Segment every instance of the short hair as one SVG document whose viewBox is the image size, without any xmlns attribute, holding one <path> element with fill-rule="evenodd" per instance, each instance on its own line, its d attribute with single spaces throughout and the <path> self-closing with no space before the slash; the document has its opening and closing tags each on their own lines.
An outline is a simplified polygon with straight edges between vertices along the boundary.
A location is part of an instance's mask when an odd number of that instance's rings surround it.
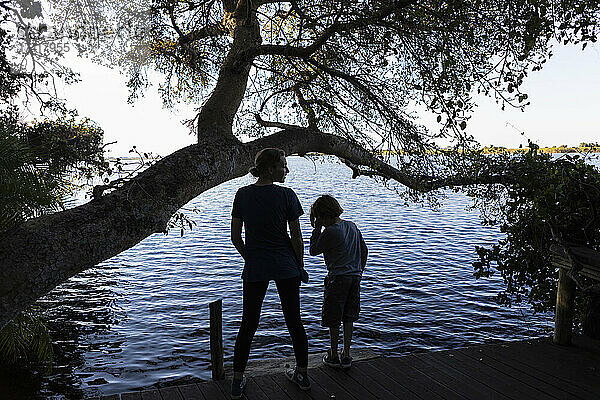
<svg viewBox="0 0 600 400">
<path fill-rule="evenodd" d="M 336 218 L 340 216 L 344 211 L 337 200 L 333 196 L 329 195 L 322 195 L 315 201 L 311 207 L 311 209 L 315 216 L 322 218 Z"/>
<path fill-rule="evenodd" d="M 270 168 L 277 166 L 277 163 L 279 163 L 282 156 L 285 157 L 285 152 L 278 148 L 264 148 L 256 154 L 254 162 L 254 166 L 249 169 L 249 171 L 254 177 L 259 177 L 265 173 Z"/>
</svg>

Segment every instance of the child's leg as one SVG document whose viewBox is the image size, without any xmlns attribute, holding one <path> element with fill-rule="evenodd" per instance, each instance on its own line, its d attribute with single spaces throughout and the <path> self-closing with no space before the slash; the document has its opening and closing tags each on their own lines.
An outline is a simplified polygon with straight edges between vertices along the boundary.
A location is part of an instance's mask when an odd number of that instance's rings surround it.
<svg viewBox="0 0 600 400">
<path fill-rule="evenodd" d="M 343 324 L 343 350 L 342 354 L 345 358 L 346 357 L 350 356 L 350 351 L 353 329 L 353 322 L 351 321 L 344 321 Z"/>
<path fill-rule="evenodd" d="M 339 325 L 335 327 L 329 327 L 330 339 L 330 353 L 331 357 L 335 359 L 337 357 L 338 353 L 339 330 Z"/>
</svg>

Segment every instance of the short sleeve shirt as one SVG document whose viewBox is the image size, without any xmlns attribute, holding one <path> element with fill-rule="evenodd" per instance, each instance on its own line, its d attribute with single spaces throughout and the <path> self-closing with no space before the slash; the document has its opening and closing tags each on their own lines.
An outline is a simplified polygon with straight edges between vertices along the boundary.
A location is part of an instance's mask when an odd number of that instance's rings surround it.
<svg viewBox="0 0 600 400">
<path fill-rule="evenodd" d="M 272 184 L 263 186 L 249 185 L 238 189 L 233 203 L 232 216 L 243 221 L 245 232 L 245 250 L 246 256 L 244 270 L 242 277 L 245 281 L 253 282 L 293 278 L 299 276 L 299 268 L 287 229 L 287 223 L 299 218 L 304 212 L 295 192 L 289 188 Z"/>
</svg>

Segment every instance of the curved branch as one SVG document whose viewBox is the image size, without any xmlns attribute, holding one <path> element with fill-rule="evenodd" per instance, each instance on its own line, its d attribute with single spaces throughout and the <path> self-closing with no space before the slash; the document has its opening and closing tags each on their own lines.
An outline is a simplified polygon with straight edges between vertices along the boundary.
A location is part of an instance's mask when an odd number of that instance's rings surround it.
<svg viewBox="0 0 600 400">
<path fill-rule="evenodd" d="M 294 154 L 303 155 L 310 152 L 316 152 L 336 156 L 340 158 L 348 165 L 354 166 L 353 170 L 356 176 L 360 175 L 379 176 L 385 179 L 391 179 L 415 191 L 426 192 L 448 187 L 463 186 L 483 184 L 510 184 L 514 182 L 513 178 L 504 170 L 490 171 L 473 176 L 460 175 L 444 177 L 435 177 L 423 175 L 417 176 L 404 172 L 387 163 L 372 152 L 364 148 L 358 143 L 339 136 L 323 133 L 312 129 L 293 126 L 274 134 L 247 144 L 257 151 L 256 142 L 265 147 L 278 147 L 282 149 L 289 155 Z M 369 170 L 360 170 L 357 166 L 364 166 Z"/>
</svg>

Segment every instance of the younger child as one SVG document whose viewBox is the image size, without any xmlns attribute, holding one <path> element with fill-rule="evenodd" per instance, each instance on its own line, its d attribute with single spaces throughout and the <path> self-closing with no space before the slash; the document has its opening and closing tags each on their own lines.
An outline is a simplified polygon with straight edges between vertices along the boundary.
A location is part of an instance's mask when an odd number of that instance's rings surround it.
<svg viewBox="0 0 600 400">
<path fill-rule="evenodd" d="M 353 322 L 358 319 L 360 307 L 360 280 L 366 264 L 368 250 L 360 232 L 354 223 L 339 218 L 343 210 L 336 199 L 329 195 L 323 195 L 318 198 L 312 206 L 310 212 L 311 224 L 314 228 L 310 240 L 310 255 L 317 255 L 323 253 L 328 272 L 325 282 L 324 299 L 322 311 L 322 326 L 329 328 L 331 346 L 323 360 L 325 364 L 334 367 L 350 368 L 352 361 L 350 350 L 353 326 Z M 343 321 L 343 350 L 340 357 L 338 349 L 339 326 Z"/>
</svg>

